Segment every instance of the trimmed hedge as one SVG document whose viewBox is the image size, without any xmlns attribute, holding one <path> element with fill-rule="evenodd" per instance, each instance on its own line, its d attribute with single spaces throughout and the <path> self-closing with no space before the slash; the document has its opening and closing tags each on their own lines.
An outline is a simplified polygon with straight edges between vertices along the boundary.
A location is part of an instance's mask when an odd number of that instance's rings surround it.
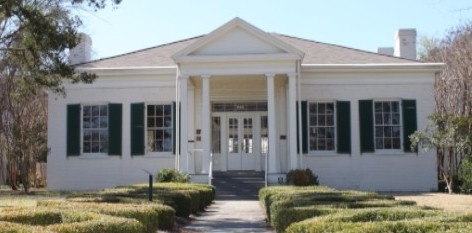
<svg viewBox="0 0 472 233">
<path fill-rule="evenodd" d="M 94 232 L 105 233 L 137 233 L 148 232 L 145 226 L 135 219 L 115 217 L 103 215 L 98 219 L 89 221 L 57 224 L 49 226 L 45 228 L 54 232 L 63 233 L 90 233 Z"/>
<path fill-rule="evenodd" d="M 72 210 L 76 210 L 80 209 L 81 211 L 94 212 L 108 215 L 135 219 L 142 223 L 145 227 L 147 232 L 152 233 L 159 229 L 170 229 L 173 225 L 175 212 L 171 207 L 159 204 L 119 204 L 101 203 L 83 202 L 61 201 L 38 201 L 38 206 L 43 206 L 60 208 Z"/>
<path fill-rule="evenodd" d="M 310 220 L 292 224 L 285 232 L 290 233 L 297 233 L 301 232 L 308 233 L 339 233 L 343 232 L 356 233 L 390 233 L 394 232 L 415 233 L 449 233 L 472 232 L 472 224 L 466 223 L 443 223 L 431 221 L 406 221 L 384 222 L 336 222 L 314 221 Z"/>
<path fill-rule="evenodd" d="M 395 201 L 393 197 L 381 195 L 372 192 L 352 191 L 338 191 L 330 188 L 317 186 L 304 187 L 286 186 L 262 188 L 259 193 L 259 198 L 265 209 L 267 218 L 277 232 L 314 232 L 391 232 L 471 232 L 472 215 L 457 215 L 446 214 L 442 211 L 427 207 L 417 207 L 415 202 L 407 201 Z"/>
<path fill-rule="evenodd" d="M 153 202 L 148 202 L 148 184 L 142 184 L 106 189 L 97 192 L 79 193 L 73 193 L 63 200 L 37 200 L 37 207 L 14 207 L 0 208 L 0 233 L 27 232 L 47 233 L 52 232 L 80 233 L 97 232 L 103 233 L 114 232 L 139 232 L 154 233 L 160 229 L 165 230 L 171 228 L 175 221 L 175 215 L 185 217 L 202 210 L 213 202 L 215 195 L 215 188 L 212 186 L 196 184 L 182 184 L 167 183 L 163 184 L 154 184 L 153 193 Z"/>
</svg>

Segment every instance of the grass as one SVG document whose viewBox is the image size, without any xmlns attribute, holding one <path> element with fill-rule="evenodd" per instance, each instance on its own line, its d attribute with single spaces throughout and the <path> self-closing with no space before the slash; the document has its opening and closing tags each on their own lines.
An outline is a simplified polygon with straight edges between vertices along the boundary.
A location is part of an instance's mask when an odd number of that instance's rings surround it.
<svg viewBox="0 0 472 233">
<path fill-rule="evenodd" d="M 453 213 L 472 213 L 472 195 L 455 194 L 435 193 L 393 193 L 390 195 L 394 195 L 396 200 L 410 201 L 414 201 L 420 206 L 428 206 L 442 209 L 445 211 Z"/>
</svg>

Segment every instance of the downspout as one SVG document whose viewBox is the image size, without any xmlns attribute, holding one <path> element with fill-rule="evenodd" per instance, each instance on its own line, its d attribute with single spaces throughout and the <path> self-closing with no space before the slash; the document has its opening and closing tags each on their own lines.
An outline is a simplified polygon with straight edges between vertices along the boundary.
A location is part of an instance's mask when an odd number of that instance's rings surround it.
<svg viewBox="0 0 472 233">
<path fill-rule="evenodd" d="M 301 60 L 299 60 L 298 59 L 296 69 L 297 67 L 297 104 L 298 110 L 297 108 L 298 114 L 298 123 L 297 121 L 298 136 L 299 140 L 298 141 L 298 148 L 300 159 L 299 167 L 300 167 L 304 164 L 302 144 L 303 139 L 302 137 L 301 120 L 302 122 L 301 101 Z"/>
<path fill-rule="evenodd" d="M 175 123 L 176 127 L 176 131 L 175 129 L 176 134 L 175 139 L 175 170 L 180 171 L 180 120 L 180 102 L 179 96 L 180 98 L 180 90 L 179 83 L 180 70 L 178 66 L 176 70 L 176 74 L 175 87 L 176 87 L 175 94 L 176 108 L 175 106 L 176 112 L 176 119 L 173 119 L 177 122 Z"/>
</svg>

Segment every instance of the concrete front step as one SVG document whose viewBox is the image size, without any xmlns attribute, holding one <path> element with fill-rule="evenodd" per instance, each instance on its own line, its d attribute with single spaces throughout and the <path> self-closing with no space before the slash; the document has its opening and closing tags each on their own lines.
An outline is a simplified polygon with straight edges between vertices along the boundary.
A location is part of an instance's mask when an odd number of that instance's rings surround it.
<svg viewBox="0 0 472 233">
<path fill-rule="evenodd" d="M 263 172 L 245 171 L 232 171 L 228 172 L 213 172 L 213 178 L 212 183 L 216 188 L 216 200 L 258 200 L 258 192 L 260 188 L 264 187 L 265 181 Z"/>
</svg>

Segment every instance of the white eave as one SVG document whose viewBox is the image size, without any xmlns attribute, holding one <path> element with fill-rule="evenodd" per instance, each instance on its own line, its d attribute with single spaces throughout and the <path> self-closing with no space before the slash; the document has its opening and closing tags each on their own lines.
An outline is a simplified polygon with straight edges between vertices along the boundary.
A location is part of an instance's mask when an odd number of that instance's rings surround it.
<svg viewBox="0 0 472 233">
<path fill-rule="evenodd" d="M 177 66 L 157 66 L 153 67 L 126 67 L 104 68 L 79 68 L 81 67 L 76 68 L 76 72 L 85 72 L 92 73 L 96 74 L 100 76 L 116 76 L 139 75 L 175 75 L 177 71 Z"/>
<path fill-rule="evenodd" d="M 316 72 L 318 73 L 323 72 L 334 73 L 357 72 L 433 72 L 431 73 L 440 72 L 444 68 L 445 64 L 443 63 L 394 63 L 390 64 L 301 64 L 301 72 Z"/>
</svg>

